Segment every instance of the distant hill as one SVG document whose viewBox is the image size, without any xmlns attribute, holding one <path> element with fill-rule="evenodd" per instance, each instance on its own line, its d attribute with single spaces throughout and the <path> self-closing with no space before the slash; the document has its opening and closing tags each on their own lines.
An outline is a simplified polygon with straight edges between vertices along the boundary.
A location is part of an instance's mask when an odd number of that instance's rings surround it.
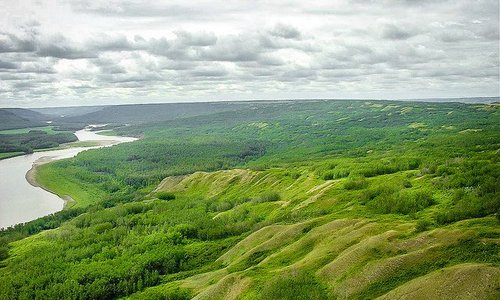
<svg viewBox="0 0 500 300">
<path fill-rule="evenodd" d="M 498 102 L 500 101 L 500 97 L 465 97 L 461 98 L 438 98 L 408 99 L 404 100 L 407 101 L 414 101 L 435 102 L 453 102 L 466 103 L 475 104 L 473 103 L 482 104 L 486 104 Z"/>
<path fill-rule="evenodd" d="M 36 108 L 31 108 L 30 110 L 46 115 L 53 117 L 66 117 L 64 118 L 70 117 L 79 116 L 94 112 L 101 110 L 107 106 L 73 106 L 71 107 L 58 107 Z"/>
<path fill-rule="evenodd" d="M 138 104 L 126 105 L 104 106 L 97 110 L 87 113 L 79 115 L 67 116 L 59 119 L 60 122 L 69 123 L 108 123 L 131 124 L 145 123 L 171 120 L 181 118 L 197 116 L 226 111 L 233 111 L 249 107 L 254 104 L 250 102 L 209 102 L 204 103 L 173 103 L 151 104 Z"/>
<path fill-rule="evenodd" d="M 206 115 L 223 112 L 242 110 L 267 104 L 290 102 L 296 103 L 300 100 L 277 100 L 273 101 L 250 101 L 216 102 L 175 103 L 133 104 L 123 105 L 56 107 L 22 109 L 18 108 L 3 109 L 3 113 L 0 117 L 0 129 L 7 129 L 39 126 L 44 125 L 46 121 L 53 121 L 54 125 L 58 125 L 67 130 L 75 130 L 83 127 L 87 124 L 137 124 L 168 121 L 176 119 Z M 500 101 L 500 97 L 471 97 L 467 98 L 436 98 L 406 99 L 403 101 L 482 103 L 494 103 Z M 343 101 L 353 101 L 353 99 L 343 99 Z M 317 99 L 304 102 L 315 101 L 324 101 Z"/>
<path fill-rule="evenodd" d="M 46 124 L 45 122 L 50 119 L 48 117 L 42 114 L 27 109 L 15 108 L 7 108 L 5 109 L 0 109 L 0 130 L 21 128 L 30 127 L 42 126 Z"/>
</svg>

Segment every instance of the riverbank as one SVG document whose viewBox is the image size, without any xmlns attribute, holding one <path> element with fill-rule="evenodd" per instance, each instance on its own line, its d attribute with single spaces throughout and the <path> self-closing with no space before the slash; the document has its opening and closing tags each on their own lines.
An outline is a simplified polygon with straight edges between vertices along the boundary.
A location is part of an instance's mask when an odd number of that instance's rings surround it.
<svg viewBox="0 0 500 300">
<path fill-rule="evenodd" d="M 136 140 L 135 138 L 115 136 L 104 136 L 88 130 L 74 132 L 80 141 L 65 144 L 53 149 L 46 149 L 29 154 L 24 154 L 6 159 L 0 160 L 0 190 L 3 194 L 0 198 L 0 228 L 5 228 L 36 219 L 62 210 L 66 208 L 80 205 L 85 206 L 88 202 L 80 201 L 83 195 L 71 193 L 79 187 L 61 186 L 51 179 L 54 174 L 47 176 L 42 174 L 46 164 L 54 161 L 73 157 L 82 151 L 101 148 Z M 95 191 L 89 191 L 89 197 L 95 198 Z M 57 175 L 64 176 L 64 174 Z"/>
<path fill-rule="evenodd" d="M 50 193 L 58 196 L 64 201 L 63 208 L 64 209 L 70 206 L 70 204 L 76 203 L 75 199 L 68 195 L 59 195 L 53 191 L 47 188 L 40 184 L 37 180 L 37 168 L 45 164 L 62 159 L 49 156 L 38 158 L 35 162 L 34 162 L 30 170 L 29 169 L 25 176 L 27 182 L 34 187 L 38 187 Z M 85 143 L 89 145 L 87 150 L 100 148 L 107 147 L 121 143 L 116 140 L 99 140 L 97 141 L 80 141 L 66 144 L 65 146 L 61 145 L 61 148 L 51 149 L 49 150 L 57 150 L 73 148 L 80 147 Z M 69 145 L 73 143 L 73 147 Z"/>
<path fill-rule="evenodd" d="M 6 159 L 23 155 L 27 154 L 23 152 L 2 152 L 4 153 L 0 153 L 0 160 Z"/>
<path fill-rule="evenodd" d="M 67 195 L 58 195 L 56 194 L 52 191 L 39 184 L 36 179 L 37 173 L 37 167 L 44 164 L 52 162 L 57 160 L 50 157 L 43 157 L 34 162 L 32 168 L 27 172 L 25 177 L 27 182 L 34 187 L 38 187 L 52 194 L 56 195 L 62 199 L 64 201 L 63 208 L 64 209 L 68 207 L 70 203 L 74 203 L 75 201 L 71 196 Z"/>
</svg>

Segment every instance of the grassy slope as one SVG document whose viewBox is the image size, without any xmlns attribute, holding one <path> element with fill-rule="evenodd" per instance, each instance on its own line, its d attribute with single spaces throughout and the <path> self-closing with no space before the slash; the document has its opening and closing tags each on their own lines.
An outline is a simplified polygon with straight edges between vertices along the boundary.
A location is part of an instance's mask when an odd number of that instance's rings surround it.
<svg viewBox="0 0 500 300">
<path fill-rule="evenodd" d="M 200 299 L 230 298 L 234 297 L 271 299 L 278 298 L 291 298 L 298 290 L 306 298 L 322 298 L 326 296 L 341 298 L 371 298 L 383 295 L 396 287 L 404 285 L 393 294 L 411 293 L 419 283 L 403 284 L 442 268 L 465 263 L 476 262 L 474 270 L 498 276 L 499 272 L 498 238 L 500 232 L 494 225 L 497 221 L 493 218 L 485 218 L 473 221 L 465 221 L 446 226 L 431 224 L 429 230 L 419 233 L 416 229 L 418 220 L 430 218 L 442 209 L 446 209 L 446 202 L 443 198 L 435 207 L 418 212 L 418 216 L 388 215 L 374 215 L 356 200 L 346 202 L 339 199 L 346 191 L 342 186 L 348 179 L 323 181 L 306 169 L 293 168 L 301 176 L 294 180 L 285 174 L 290 170 L 276 169 L 260 172 L 241 170 L 221 171 L 213 173 L 198 173 L 182 178 L 166 178 L 159 187 L 159 191 L 166 190 L 185 197 L 194 198 L 204 195 L 214 200 L 214 218 L 226 218 L 245 209 L 267 217 L 263 223 L 272 224 L 262 228 L 241 241 L 218 259 L 224 268 L 150 289 L 136 298 L 148 298 L 153 294 L 171 290 L 177 286 L 193 289 Z M 455 276 L 455 280 L 461 280 L 467 284 L 469 293 L 493 297 L 500 286 L 493 276 L 487 284 L 475 285 L 466 271 Z M 282 201 L 258 204 L 259 194 L 269 190 L 280 191 Z M 402 172 L 416 186 L 422 186 L 431 181 L 433 176 L 416 177 L 417 171 Z M 398 180 L 399 174 L 393 174 L 370 179 L 369 185 L 376 185 L 380 181 Z M 450 297 L 458 292 L 453 289 L 436 291 L 443 297 Z M 237 202 L 242 197 L 250 197 L 248 201 L 231 208 L 227 203 Z"/>
<path fill-rule="evenodd" d="M 57 228 L 11 243 L 10 256 L 0 270 L 0 297 L 51 298 L 111 298 L 128 295 L 140 299 L 187 299 L 193 296 L 203 299 L 282 299 L 367 298 L 409 295 L 423 286 L 436 295 L 452 297 L 463 290 L 451 287 L 458 280 L 471 296 L 498 297 L 499 237 L 498 221 L 494 215 L 498 210 L 498 190 L 495 183 L 499 170 L 498 112 L 489 106 L 365 103 L 336 106 L 322 103 L 298 108 L 268 107 L 250 117 L 242 113 L 236 120 L 224 118 L 225 114 L 194 119 L 150 126 L 142 142 L 90 152 L 63 163 L 48 165 L 46 178 L 54 180 L 54 189 L 64 189 L 84 206 L 96 201 L 104 201 L 59 226 L 56 219 L 47 218 L 42 228 Z M 228 143 L 229 138 L 245 142 L 258 136 L 266 146 L 265 154 L 256 154 L 247 159 L 235 159 L 248 152 L 245 144 Z M 170 201 L 156 199 L 158 191 L 172 192 L 176 198 Z M 149 180 L 136 186 L 131 185 L 138 174 Z M 106 191 L 111 177 L 117 189 L 112 194 Z M 188 149 L 174 140 L 183 133 Z M 476 274 L 492 277 L 477 284 Z M 385 118 L 380 128 L 373 127 L 373 121 Z M 119 204 L 126 194 L 132 203 Z M 66 177 L 58 177 L 56 170 L 65 170 Z M 178 175 L 158 182 L 167 175 Z M 450 288 L 437 289 L 439 283 Z M 194 170 L 209 170 L 190 174 Z M 222 166 L 231 169 L 218 171 Z"/>
</svg>

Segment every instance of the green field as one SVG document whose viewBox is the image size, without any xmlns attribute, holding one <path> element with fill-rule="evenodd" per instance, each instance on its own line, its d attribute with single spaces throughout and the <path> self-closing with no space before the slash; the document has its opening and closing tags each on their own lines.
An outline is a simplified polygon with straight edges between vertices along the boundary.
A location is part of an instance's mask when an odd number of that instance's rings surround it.
<svg viewBox="0 0 500 300">
<path fill-rule="evenodd" d="M 500 113 L 498 105 L 372 101 L 256 102 L 239 110 L 216 112 L 208 115 L 123 127 L 113 130 L 116 134 L 142 136 L 139 141 L 80 153 L 77 157 L 44 165 L 37 172 L 39 183 L 58 194 L 71 196 L 77 202 L 61 212 L 0 233 L 0 299 L 101 299 L 120 298 L 143 299 L 264 299 L 347 299 L 400 298 L 424 290 L 432 298 L 453 299 L 467 294 L 472 299 L 496 299 L 500 294 L 500 199 L 498 183 L 500 176 Z"/>
</svg>

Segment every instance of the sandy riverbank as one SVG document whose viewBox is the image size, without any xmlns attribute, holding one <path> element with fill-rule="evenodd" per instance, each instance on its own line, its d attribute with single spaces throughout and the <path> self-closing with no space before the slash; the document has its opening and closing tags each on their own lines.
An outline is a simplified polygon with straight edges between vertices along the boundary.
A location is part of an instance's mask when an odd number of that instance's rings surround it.
<svg viewBox="0 0 500 300">
<path fill-rule="evenodd" d="M 35 162 L 32 167 L 26 174 L 25 178 L 29 184 L 35 187 L 39 187 L 46 191 L 50 193 L 54 193 L 48 189 L 42 186 L 36 181 L 37 169 L 38 166 L 57 160 L 50 157 L 43 157 L 35 161 Z M 57 195 L 64 201 L 63 208 L 65 208 L 71 203 L 76 201 L 71 197 L 69 195 L 65 195 L 61 196 Z"/>
<path fill-rule="evenodd" d="M 26 173 L 25 178 L 29 184 L 35 187 L 40 187 L 46 191 L 54 194 L 52 191 L 42 186 L 38 183 L 36 179 L 37 173 L 37 167 L 42 165 L 48 163 L 58 160 L 60 160 L 53 157 L 48 156 L 46 157 L 42 157 L 36 160 L 33 164 L 30 170 Z M 94 149 L 113 145 L 118 143 L 116 140 L 101 140 L 99 141 L 95 141 L 96 145 L 88 148 L 90 149 Z M 73 198 L 68 195 L 64 195 L 60 196 L 58 195 L 64 202 L 64 209 L 71 203 L 76 202 Z"/>
</svg>

